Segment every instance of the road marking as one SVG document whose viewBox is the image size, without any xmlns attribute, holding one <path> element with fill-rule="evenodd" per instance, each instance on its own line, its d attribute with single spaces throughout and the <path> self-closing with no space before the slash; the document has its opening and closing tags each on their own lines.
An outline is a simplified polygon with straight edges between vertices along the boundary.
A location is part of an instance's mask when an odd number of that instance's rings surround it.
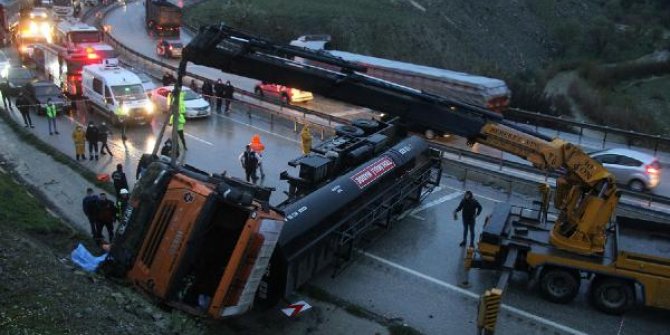
<svg viewBox="0 0 670 335">
<path fill-rule="evenodd" d="M 418 207 L 413 210 L 412 211 L 410 215 L 413 215 L 430 208 L 438 205 L 447 201 L 452 200 L 458 197 L 464 193 L 463 191 L 458 191 L 446 195 L 434 200 L 433 200 Z"/>
<path fill-rule="evenodd" d="M 496 199 L 478 194 L 477 194 L 473 192 L 473 194 L 475 198 L 479 198 L 487 200 L 498 203 L 504 202 L 502 200 Z M 450 186 L 446 186 L 444 187 L 453 190 L 458 191 L 462 193 L 463 191 L 460 189 Z"/>
<path fill-rule="evenodd" d="M 396 269 L 410 274 L 430 282 L 437 285 L 456 292 L 474 299 L 479 299 L 479 295 L 475 293 L 424 274 L 391 261 L 372 254 L 368 252 L 360 252 L 364 255 L 379 262 Z M 580 331 L 545 318 L 525 311 L 505 304 L 502 304 L 501 308 L 507 311 L 546 325 L 562 331 L 577 335 L 588 335 L 585 333 Z"/>
<path fill-rule="evenodd" d="M 236 120 L 228 116 L 217 114 L 218 117 L 224 118 L 236 123 L 242 125 L 255 129 L 262 132 L 276 136 L 295 143 L 299 143 L 301 142 L 297 140 L 271 131 L 255 126 Z"/>
<path fill-rule="evenodd" d="M 188 134 L 190 133 L 185 133 L 185 135 L 194 139 L 197 141 L 207 144 L 211 146 L 213 146 L 213 143 L 207 141 L 201 138 L 194 135 Z"/>
</svg>

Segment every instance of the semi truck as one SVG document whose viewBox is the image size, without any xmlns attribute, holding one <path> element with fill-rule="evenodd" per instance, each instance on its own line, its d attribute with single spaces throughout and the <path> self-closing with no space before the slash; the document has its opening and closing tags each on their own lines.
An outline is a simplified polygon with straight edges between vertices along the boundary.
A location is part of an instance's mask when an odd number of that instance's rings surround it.
<svg viewBox="0 0 670 335">
<path fill-rule="evenodd" d="M 179 38 L 182 18 L 182 9 L 178 6 L 167 0 L 147 0 L 145 3 L 145 21 L 147 30 L 151 36 Z"/>
<path fill-rule="evenodd" d="M 510 105 L 511 91 L 503 80 L 472 74 L 387 59 L 337 50 L 330 49 L 331 36 L 327 35 L 303 35 L 289 43 L 294 46 L 303 47 L 324 52 L 352 63 L 357 64 L 365 68 L 368 75 L 410 87 L 422 90 L 429 93 L 444 96 L 450 99 L 459 101 L 498 112 L 504 112 Z M 315 64 L 315 61 L 304 60 L 311 64 Z M 323 66 L 327 64 L 319 64 Z"/>
</svg>

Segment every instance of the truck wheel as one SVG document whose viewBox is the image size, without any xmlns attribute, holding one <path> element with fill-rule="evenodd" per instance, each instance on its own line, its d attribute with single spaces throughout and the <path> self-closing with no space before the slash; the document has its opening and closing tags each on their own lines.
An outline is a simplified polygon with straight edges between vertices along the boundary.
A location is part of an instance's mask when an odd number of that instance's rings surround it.
<svg viewBox="0 0 670 335">
<path fill-rule="evenodd" d="M 355 137 L 360 137 L 365 135 L 365 134 L 364 130 L 354 126 L 346 125 L 339 125 L 335 127 L 336 135 L 345 135 Z"/>
<path fill-rule="evenodd" d="M 573 271 L 565 269 L 555 268 L 547 268 L 542 273 L 540 281 L 540 290 L 543 297 L 551 302 L 563 304 L 568 303 L 574 299 L 579 292 L 580 282 L 579 275 Z"/>
<path fill-rule="evenodd" d="M 591 288 L 591 298 L 592 302 L 597 309 L 605 313 L 615 315 L 621 315 L 633 306 L 635 299 L 634 289 L 630 282 L 615 278 L 607 278 L 601 279 L 595 278 Z"/>
</svg>

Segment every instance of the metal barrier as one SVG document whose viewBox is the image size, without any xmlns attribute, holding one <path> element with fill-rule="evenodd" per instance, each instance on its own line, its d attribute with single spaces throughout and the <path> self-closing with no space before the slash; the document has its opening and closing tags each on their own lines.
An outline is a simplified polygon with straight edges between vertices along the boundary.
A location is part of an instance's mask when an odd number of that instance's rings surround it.
<svg viewBox="0 0 670 335">
<path fill-rule="evenodd" d="M 498 171 L 494 171 L 481 167 L 477 167 L 478 170 L 485 170 L 498 176 L 510 176 L 503 171 L 503 167 L 519 170 L 525 172 L 531 173 L 537 176 L 541 176 L 544 182 L 548 182 L 550 178 L 555 178 L 559 177 L 559 173 L 540 170 L 530 165 L 505 160 L 500 157 L 496 157 L 475 153 L 465 150 L 434 143 L 432 145 L 447 153 L 457 155 L 459 163 L 466 164 L 471 167 L 468 169 L 475 169 L 472 165 L 461 161 L 464 157 L 479 161 L 482 161 L 498 165 Z M 622 202 L 635 203 L 639 207 L 650 209 L 659 206 L 666 206 L 670 209 L 670 197 L 667 197 L 644 192 L 639 192 L 623 189 L 619 189 L 622 193 Z M 520 178 L 514 178 L 514 180 L 525 180 Z"/>
</svg>

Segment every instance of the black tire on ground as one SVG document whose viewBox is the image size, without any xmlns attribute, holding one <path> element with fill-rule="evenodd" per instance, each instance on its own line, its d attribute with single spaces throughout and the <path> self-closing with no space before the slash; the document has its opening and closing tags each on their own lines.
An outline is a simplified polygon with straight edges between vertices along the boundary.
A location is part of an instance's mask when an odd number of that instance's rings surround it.
<svg viewBox="0 0 670 335">
<path fill-rule="evenodd" d="M 635 300 L 635 296 L 633 284 L 624 280 L 616 278 L 595 278 L 592 283 L 590 292 L 591 294 L 591 301 L 597 309 L 605 313 L 615 315 L 620 315 L 624 313 L 632 307 L 633 307 Z"/>
<path fill-rule="evenodd" d="M 633 179 L 635 180 L 630 181 L 628 185 L 628 186 L 631 190 L 641 192 L 645 190 L 646 188 L 645 183 L 637 179 Z"/>
<path fill-rule="evenodd" d="M 549 301 L 556 303 L 565 304 L 570 302 L 575 298 L 579 291 L 580 285 L 580 278 L 578 273 L 572 270 L 557 268 L 547 268 L 542 271 L 540 282 L 540 290 L 542 297 Z"/>
<path fill-rule="evenodd" d="M 355 137 L 360 137 L 365 135 L 365 133 L 363 129 L 354 126 L 348 125 L 339 125 L 335 127 L 335 130 L 337 135 L 345 135 Z"/>
<path fill-rule="evenodd" d="M 380 124 L 376 120 L 368 119 L 356 119 L 352 121 L 352 125 L 362 129 L 366 131 L 371 131 L 369 132 L 375 131 L 379 128 Z"/>
</svg>

